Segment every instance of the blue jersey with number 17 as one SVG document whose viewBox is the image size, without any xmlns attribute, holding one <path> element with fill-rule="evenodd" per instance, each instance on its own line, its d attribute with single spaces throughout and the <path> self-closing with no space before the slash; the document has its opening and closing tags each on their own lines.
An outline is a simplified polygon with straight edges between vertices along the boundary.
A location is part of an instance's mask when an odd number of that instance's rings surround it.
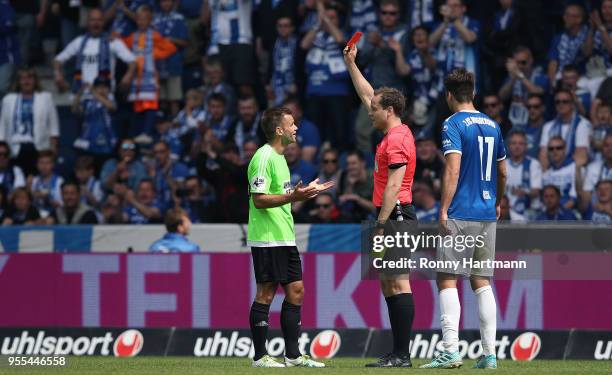
<svg viewBox="0 0 612 375">
<path fill-rule="evenodd" d="M 497 162 L 506 158 L 506 153 L 499 125 L 486 115 L 476 111 L 460 111 L 449 117 L 443 124 L 442 141 L 444 155 L 451 153 L 461 153 L 461 162 L 458 182 L 456 191 L 448 211 L 448 218 L 472 221 L 496 221 L 496 208 Z"/>
</svg>

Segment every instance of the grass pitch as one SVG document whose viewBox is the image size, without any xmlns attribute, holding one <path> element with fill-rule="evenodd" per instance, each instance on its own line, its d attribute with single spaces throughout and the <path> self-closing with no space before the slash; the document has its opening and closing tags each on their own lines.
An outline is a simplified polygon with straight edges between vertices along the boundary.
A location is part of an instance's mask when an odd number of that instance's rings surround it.
<svg viewBox="0 0 612 375">
<path fill-rule="evenodd" d="M 233 358 L 152 357 L 140 357 L 125 359 L 102 357 L 69 357 L 67 367 L 34 367 L 8 368 L 5 362 L 0 369 L 0 374 L 77 374 L 81 375 L 96 374 L 115 374 L 138 375 L 169 374 L 193 375 L 223 374 L 236 375 L 248 373 L 261 374 L 279 373 L 300 374 L 320 372 L 325 375 L 378 374 L 392 372 L 415 372 L 425 374 L 434 374 L 454 372 L 459 373 L 482 373 L 471 368 L 475 361 L 465 360 L 462 369 L 452 370 L 399 369 L 367 369 L 362 366 L 372 359 L 354 358 L 340 358 L 324 361 L 329 367 L 322 369 L 294 368 L 278 369 L 255 369 L 250 367 L 250 360 Z M 561 373 L 586 374 L 612 373 L 612 362 L 608 361 L 544 360 L 537 360 L 530 362 L 516 362 L 508 360 L 498 361 L 497 374 L 557 374 Z M 425 360 L 417 360 L 412 362 L 417 367 L 425 363 Z"/>
</svg>

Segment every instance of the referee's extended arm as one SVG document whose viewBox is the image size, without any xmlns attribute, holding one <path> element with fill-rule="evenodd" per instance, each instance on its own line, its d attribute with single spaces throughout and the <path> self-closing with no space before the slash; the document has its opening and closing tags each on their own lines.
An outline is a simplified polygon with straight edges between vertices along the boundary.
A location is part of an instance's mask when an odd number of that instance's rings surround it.
<svg viewBox="0 0 612 375">
<path fill-rule="evenodd" d="M 357 53 L 357 49 L 356 45 L 351 47 L 345 47 L 343 51 L 345 63 L 356 91 L 361 100 L 368 110 L 369 111 L 371 107 L 371 102 L 374 95 L 374 89 L 365 78 L 359 70 L 355 61 Z"/>
</svg>

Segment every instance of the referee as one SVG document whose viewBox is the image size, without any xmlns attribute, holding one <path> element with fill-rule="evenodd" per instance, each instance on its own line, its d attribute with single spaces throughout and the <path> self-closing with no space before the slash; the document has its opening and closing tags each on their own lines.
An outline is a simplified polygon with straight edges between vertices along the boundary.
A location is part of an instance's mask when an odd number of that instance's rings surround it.
<svg viewBox="0 0 612 375">
<path fill-rule="evenodd" d="M 414 138 L 408 126 L 404 125 L 400 119 L 405 107 L 405 98 L 399 90 L 385 87 L 374 90 L 361 73 L 355 63 L 358 48 L 354 46 L 344 48 L 344 58 L 354 86 L 362 102 L 367 108 L 374 127 L 386 134 L 376 148 L 375 162 L 373 203 L 377 207 L 378 217 L 376 224 L 377 229 L 382 228 L 389 219 L 396 220 L 400 219 L 405 220 L 416 220 L 415 210 L 412 204 L 412 194 L 411 190 L 416 166 L 416 154 Z M 415 309 L 409 279 L 409 275 L 406 273 L 397 275 L 381 275 L 381 289 L 387 304 L 393 339 L 393 351 L 373 363 L 367 364 L 366 367 L 412 367 L 410 359 L 410 338 Z M 398 200 L 401 207 L 394 209 Z"/>
<path fill-rule="evenodd" d="M 317 362 L 299 352 L 298 339 L 300 335 L 301 311 L 304 289 L 302 278 L 301 260 L 296 245 L 293 218 L 291 212 L 291 203 L 304 201 L 333 186 L 333 182 L 319 184 L 318 179 L 303 187 L 300 182 L 294 189 L 291 185 L 289 169 L 283 153 L 287 145 L 296 142 L 297 127 L 290 111 L 285 108 L 270 108 L 262 114 L 261 126 L 268 142 L 256 152 L 248 166 L 249 196 L 248 244 L 251 248 L 255 276 L 257 286 L 255 299 L 251 307 L 249 318 L 255 354 L 252 363 L 253 367 L 326 367 L 323 363 Z M 283 287 L 286 296 L 282 306 L 280 321 L 285 343 L 285 356 L 284 363 L 279 363 L 269 356 L 265 346 L 269 322 L 269 309 L 279 284 Z"/>
</svg>

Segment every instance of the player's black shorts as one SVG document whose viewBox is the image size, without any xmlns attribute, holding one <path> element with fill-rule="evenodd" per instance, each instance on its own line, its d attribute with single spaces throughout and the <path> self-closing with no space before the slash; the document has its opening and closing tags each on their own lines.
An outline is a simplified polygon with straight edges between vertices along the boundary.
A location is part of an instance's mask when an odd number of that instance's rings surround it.
<svg viewBox="0 0 612 375">
<path fill-rule="evenodd" d="M 280 246 L 276 247 L 251 247 L 255 278 L 257 283 L 276 282 L 285 285 L 297 281 L 302 280 L 302 273 L 301 260 L 298 250 L 296 246 Z"/>
</svg>

